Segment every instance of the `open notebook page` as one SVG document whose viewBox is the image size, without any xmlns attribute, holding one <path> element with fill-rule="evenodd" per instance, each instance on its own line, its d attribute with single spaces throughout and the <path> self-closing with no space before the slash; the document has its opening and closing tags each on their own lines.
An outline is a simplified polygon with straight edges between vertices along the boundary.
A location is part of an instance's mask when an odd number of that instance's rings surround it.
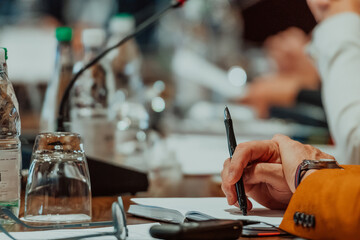
<svg viewBox="0 0 360 240">
<path fill-rule="evenodd" d="M 249 212 L 247 216 L 243 216 L 239 208 L 227 204 L 226 198 L 133 198 L 132 201 L 138 204 L 154 206 L 166 208 L 173 209 L 178 211 L 184 215 L 190 211 L 197 211 L 211 216 L 215 218 L 222 219 L 241 219 L 265 222 L 279 227 L 283 217 L 284 211 L 276 210 L 271 210 L 259 204 L 251 199 L 251 201 L 253 204 L 253 209 Z"/>
</svg>

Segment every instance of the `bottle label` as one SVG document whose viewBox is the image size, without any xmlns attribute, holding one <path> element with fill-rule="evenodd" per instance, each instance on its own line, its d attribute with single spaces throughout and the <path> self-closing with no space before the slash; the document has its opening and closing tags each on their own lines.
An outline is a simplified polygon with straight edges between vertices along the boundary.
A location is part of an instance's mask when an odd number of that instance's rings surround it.
<svg viewBox="0 0 360 240">
<path fill-rule="evenodd" d="M 12 150 L 2 150 L 0 154 L 0 201 L 8 201 L 15 200 L 19 199 L 20 178 L 19 173 L 20 175 L 20 163 L 19 159 L 21 159 L 20 152 Z"/>
</svg>

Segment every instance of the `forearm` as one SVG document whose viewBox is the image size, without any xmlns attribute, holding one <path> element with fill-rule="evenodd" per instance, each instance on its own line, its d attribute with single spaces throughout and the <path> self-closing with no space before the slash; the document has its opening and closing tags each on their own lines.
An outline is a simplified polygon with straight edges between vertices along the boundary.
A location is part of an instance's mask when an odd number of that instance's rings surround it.
<svg viewBox="0 0 360 240">
<path fill-rule="evenodd" d="M 360 17 L 356 14 L 345 13 L 347 14 L 339 14 L 326 20 L 317 27 L 314 33 L 313 41 L 310 47 L 310 51 L 316 62 L 322 79 L 322 86 L 323 100 L 331 132 L 334 139 L 340 150 L 338 160 L 341 163 L 360 163 L 360 158 L 358 159 L 352 155 L 358 147 L 360 142 L 360 130 L 358 130 L 360 123 L 360 45 Z"/>
</svg>

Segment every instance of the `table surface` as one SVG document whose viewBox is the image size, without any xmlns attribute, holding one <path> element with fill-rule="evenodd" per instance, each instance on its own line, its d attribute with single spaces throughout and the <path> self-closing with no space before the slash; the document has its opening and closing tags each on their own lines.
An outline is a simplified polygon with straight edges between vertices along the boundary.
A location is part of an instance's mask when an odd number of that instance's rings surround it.
<svg viewBox="0 0 360 240">
<path fill-rule="evenodd" d="M 127 211 L 131 202 L 131 198 L 138 197 L 216 197 L 223 196 L 219 183 L 215 181 L 212 176 L 185 176 L 175 181 L 166 181 L 163 179 L 150 179 L 150 185 L 147 192 L 137 194 L 136 196 L 129 196 L 131 195 L 122 196 L 126 212 Z M 111 220 L 111 206 L 113 202 L 117 201 L 117 196 L 106 196 L 102 197 L 93 197 L 92 202 L 92 221 L 106 221 Z M 153 221 L 128 215 L 127 216 L 127 223 L 130 225 L 137 224 L 152 223 Z M 29 231 L 16 223 L 15 225 L 6 226 L 7 231 Z M 24 201 L 22 201 L 20 212 L 20 216 L 22 216 L 24 211 Z M 272 240 L 281 239 L 280 237 L 268 237 L 264 239 Z M 243 240 L 248 238 L 239 238 Z M 255 237 L 250 239 L 256 239 Z"/>
</svg>

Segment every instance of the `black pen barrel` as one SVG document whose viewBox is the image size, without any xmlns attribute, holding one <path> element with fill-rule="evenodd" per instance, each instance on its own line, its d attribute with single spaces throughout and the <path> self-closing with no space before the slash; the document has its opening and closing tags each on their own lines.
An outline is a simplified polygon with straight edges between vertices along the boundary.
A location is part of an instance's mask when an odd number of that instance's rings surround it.
<svg viewBox="0 0 360 240">
<path fill-rule="evenodd" d="M 228 146 L 230 157 L 231 159 L 235 151 L 237 145 L 234 133 L 232 121 L 231 119 L 227 119 L 225 120 L 224 120 L 226 128 L 226 132 L 228 141 Z"/>
<path fill-rule="evenodd" d="M 235 151 L 237 145 L 231 117 L 230 118 L 230 113 L 227 107 L 226 106 L 224 114 L 225 118 L 224 120 L 226 131 L 228 143 L 230 157 L 231 159 Z M 241 177 L 237 183 L 235 185 L 238 201 L 240 208 L 242 211 L 243 215 L 247 215 L 247 200 L 243 181 L 243 177 Z"/>
<path fill-rule="evenodd" d="M 238 198 L 240 208 L 245 216 L 247 215 L 247 203 L 244 185 L 243 182 L 243 177 L 240 178 L 240 179 L 235 185 L 236 190 Z"/>
</svg>

